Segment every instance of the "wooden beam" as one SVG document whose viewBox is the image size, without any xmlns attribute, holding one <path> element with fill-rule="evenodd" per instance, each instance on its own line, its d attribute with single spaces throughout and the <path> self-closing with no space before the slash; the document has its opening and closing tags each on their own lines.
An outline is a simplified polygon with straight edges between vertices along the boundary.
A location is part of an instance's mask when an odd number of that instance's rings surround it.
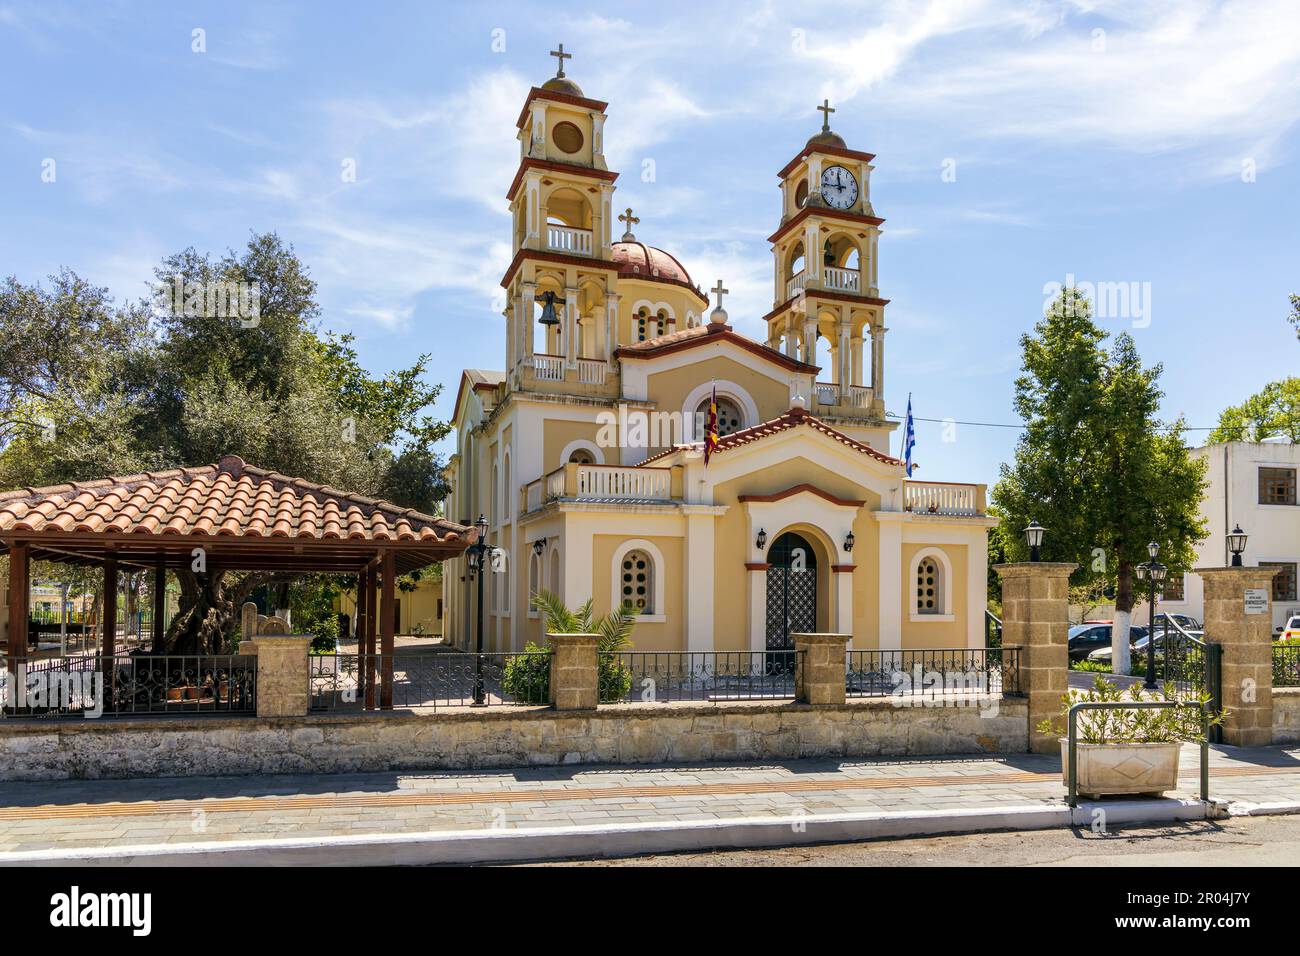
<svg viewBox="0 0 1300 956">
<path fill-rule="evenodd" d="M 115 655 L 116 643 L 118 572 L 117 561 L 111 557 L 104 560 L 102 640 L 101 652 L 106 675 L 111 675 L 113 671 L 112 659 Z M 110 680 L 106 676 L 106 686 Z"/>
<path fill-rule="evenodd" d="M 19 661 L 24 660 L 28 654 L 28 627 L 30 592 L 30 563 L 28 545 L 15 543 L 10 549 L 9 582 L 8 669 L 12 680 L 17 671 Z"/>
<path fill-rule="evenodd" d="M 396 563 L 393 550 L 385 550 L 382 554 L 382 578 L 383 594 L 380 609 L 382 672 L 381 709 L 391 710 L 393 705 L 393 659 L 395 631 L 394 622 Z"/>
</svg>

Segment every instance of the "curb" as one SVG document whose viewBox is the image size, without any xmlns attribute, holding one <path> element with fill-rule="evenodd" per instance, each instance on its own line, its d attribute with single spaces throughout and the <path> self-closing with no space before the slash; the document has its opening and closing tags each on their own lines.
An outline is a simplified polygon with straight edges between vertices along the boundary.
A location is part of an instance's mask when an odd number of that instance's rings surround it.
<svg viewBox="0 0 1300 956">
<path fill-rule="evenodd" d="M 521 829 L 443 831 L 298 839 L 206 842 L 0 853 L 0 866 L 367 866 L 448 865 L 610 857 L 717 849 L 745 849 L 994 831 L 1024 831 L 1092 825 L 1099 803 L 1083 803 L 1078 807 L 1031 805 L 952 812 L 943 810 L 764 817 Z M 1206 819 L 1210 808 L 1197 800 L 1129 800 L 1104 806 L 1106 825 Z M 1255 812 L 1300 812 L 1300 804 L 1289 804 L 1292 810 L 1264 810 L 1268 805 L 1247 805 Z"/>
</svg>

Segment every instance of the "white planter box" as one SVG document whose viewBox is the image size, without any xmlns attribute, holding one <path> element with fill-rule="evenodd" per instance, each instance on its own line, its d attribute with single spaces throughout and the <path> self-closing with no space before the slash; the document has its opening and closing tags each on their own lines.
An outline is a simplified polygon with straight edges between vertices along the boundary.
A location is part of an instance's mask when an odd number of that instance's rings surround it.
<svg viewBox="0 0 1300 956">
<path fill-rule="evenodd" d="M 1091 744 L 1079 742 L 1077 746 L 1077 790 L 1080 795 L 1094 797 L 1106 794 L 1148 794 L 1157 796 L 1166 791 L 1176 789 L 1181 746 L 1180 742 Z M 1063 784 L 1068 788 L 1069 758 L 1069 739 L 1061 738 Z"/>
</svg>

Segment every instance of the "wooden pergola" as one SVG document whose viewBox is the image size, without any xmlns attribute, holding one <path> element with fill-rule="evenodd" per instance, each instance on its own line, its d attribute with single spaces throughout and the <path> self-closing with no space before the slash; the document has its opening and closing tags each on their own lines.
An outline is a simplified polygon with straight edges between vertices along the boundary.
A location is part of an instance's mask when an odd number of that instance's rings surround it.
<svg viewBox="0 0 1300 956">
<path fill-rule="evenodd" d="M 217 464 L 0 493 L 0 552 L 10 555 L 10 595 L 7 662 L 11 674 L 27 653 L 31 560 L 102 566 L 104 575 L 103 656 L 111 659 L 116 653 L 118 573 L 123 569 L 154 571 L 154 621 L 162 621 L 166 571 L 203 563 L 207 572 L 222 570 L 358 574 L 358 639 L 362 655 L 368 657 L 367 708 L 374 708 L 374 656 L 378 650 L 383 662 L 380 707 L 391 707 L 395 619 L 389 612 L 376 622 L 380 587 L 385 609 L 394 607 L 397 575 L 461 554 L 478 537 L 476 529 L 399 506 L 251 466 L 237 456 L 224 455 Z"/>
</svg>

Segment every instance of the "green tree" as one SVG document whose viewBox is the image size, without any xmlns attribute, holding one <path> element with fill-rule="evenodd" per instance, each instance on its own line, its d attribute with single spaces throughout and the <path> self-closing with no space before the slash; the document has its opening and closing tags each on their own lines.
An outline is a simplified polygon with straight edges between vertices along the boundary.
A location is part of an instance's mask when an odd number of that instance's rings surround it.
<svg viewBox="0 0 1300 956">
<path fill-rule="evenodd" d="M 214 462 L 223 454 L 236 454 L 256 465 L 431 512 L 445 492 L 441 460 L 433 447 L 450 429 L 426 414 L 442 387 L 423 382 L 429 356 L 419 356 L 409 367 L 375 377 L 362 368 L 350 336 L 321 333 L 315 283 L 290 246 L 270 233 L 252 235 L 245 248 L 217 258 L 188 249 L 164 259 L 154 273 L 157 283 L 238 282 L 259 290 L 256 320 L 198 314 L 207 310 L 159 309 L 157 301 L 116 305 L 106 292 L 67 270 L 49 278 L 49 286 L 23 284 L 11 276 L 0 290 L 0 487 L 34 486 Z M 296 575 L 216 571 L 206 575 L 177 572 L 181 590 L 179 612 L 157 650 L 192 653 L 230 645 L 240 604 L 260 586 L 278 585 L 280 606 L 291 606 L 289 588 Z"/>
<path fill-rule="evenodd" d="M 992 494 L 1002 543 L 1011 560 L 1023 560 L 1027 550 L 1020 530 L 1033 518 L 1047 527 L 1043 559 L 1078 563 L 1070 581 L 1076 585 L 1101 583 L 1114 589 L 1116 608 L 1115 644 L 1119 662 L 1127 659 L 1128 629 L 1135 600 L 1135 566 L 1147 559 L 1147 543 L 1153 540 L 1161 544 L 1161 560 L 1173 570 L 1186 570 L 1194 558 L 1193 546 L 1207 531 L 1198 511 L 1204 486 L 1204 463 L 1191 457 L 1182 441 L 1183 421 L 1165 424 L 1158 419 L 1161 366 L 1144 367 L 1131 336 L 1123 332 L 1111 340 L 1091 319 L 1091 303 L 1075 289 L 1065 289 L 1031 333 L 1022 337 L 1023 373 L 1016 381 L 1015 408 L 1026 424 L 1011 464 L 1004 464 Z"/>
<path fill-rule="evenodd" d="M 1287 436 L 1294 442 L 1300 443 L 1300 377 L 1290 377 L 1278 382 L 1269 383 L 1259 392 L 1249 397 L 1239 405 L 1230 406 L 1221 412 L 1217 426 L 1207 439 L 1212 443 L 1235 441 L 1257 442 L 1273 436 Z"/>
</svg>

